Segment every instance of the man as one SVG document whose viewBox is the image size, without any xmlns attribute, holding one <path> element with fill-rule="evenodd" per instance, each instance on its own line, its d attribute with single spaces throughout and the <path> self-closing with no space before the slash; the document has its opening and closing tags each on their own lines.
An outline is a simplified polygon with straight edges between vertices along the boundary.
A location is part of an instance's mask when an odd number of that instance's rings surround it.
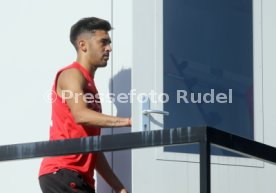
<svg viewBox="0 0 276 193">
<path fill-rule="evenodd" d="M 100 67 L 106 67 L 109 55 L 112 50 L 110 37 L 108 33 L 111 28 L 109 22 L 95 17 L 81 19 L 71 27 L 70 40 L 77 52 L 77 57 L 76 62 L 62 69 L 57 73 L 52 92 L 52 124 L 50 130 L 50 140 L 54 140 L 92 136 L 100 135 L 100 127 L 120 127 L 131 126 L 130 118 L 116 117 L 102 114 L 100 100 L 97 98 L 98 94 L 93 78 L 96 70 Z M 41 164 L 39 175 L 40 186 L 43 193 L 61 193 L 65 192 L 90 193 L 95 192 L 95 188 L 93 176 L 94 168 L 98 172 L 117 193 L 127 193 L 127 191 L 111 169 L 103 153 L 84 154 L 72 155 L 44 158 Z M 93 101 L 83 97 L 89 95 L 89 99 L 93 98 Z"/>
</svg>

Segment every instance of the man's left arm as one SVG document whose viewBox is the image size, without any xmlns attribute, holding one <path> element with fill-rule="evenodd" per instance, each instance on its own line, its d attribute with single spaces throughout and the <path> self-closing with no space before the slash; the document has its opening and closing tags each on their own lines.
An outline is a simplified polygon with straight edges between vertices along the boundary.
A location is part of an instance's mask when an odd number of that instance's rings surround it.
<svg viewBox="0 0 276 193">
<path fill-rule="evenodd" d="M 128 193 L 126 189 L 125 189 L 123 185 L 118 178 L 114 173 L 111 168 L 106 159 L 105 155 L 101 152 L 99 152 L 98 154 L 97 152 L 96 166 L 95 168 L 97 171 L 104 179 L 115 191 L 117 193 Z"/>
</svg>

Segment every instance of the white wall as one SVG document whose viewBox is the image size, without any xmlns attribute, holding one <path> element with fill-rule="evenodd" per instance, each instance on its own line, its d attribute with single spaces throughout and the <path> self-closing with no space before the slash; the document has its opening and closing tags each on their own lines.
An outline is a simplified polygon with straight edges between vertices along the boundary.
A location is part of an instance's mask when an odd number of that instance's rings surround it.
<svg viewBox="0 0 276 193">
<path fill-rule="evenodd" d="M 276 2 L 273 0 L 263 0 L 263 7 L 262 5 L 263 13 L 263 90 L 264 122 L 264 142 L 275 147 L 276 147 L 276 141 L 275 118 L 276 114 L 275 110 L 276 104 L 275 97 L 276 99 L 276 88 L 275 84 L 276 78 L 275 74 L 276 70 L 276 65 L 275 67 L 276 61 L 275 55 L 276 43 L 276 28 L 275 24 L 276 12 L 275 13 L 276 6 Z M 276 166 L 269 164 L 265 164 L 265 173 L 260 177 L 265 179 L 262 184 L 262 188 L 263 188 L 262 192 L 274 192 L 276 187 L 274 180 L 276 176 Z"/>
<path fill-rule="evenodd" d="M 263 78 L 264 112 L 264 119 L 265 133 L 264 131 L 265 139 L 265 143 L 276 146 L 276 133 L 274 128 L 275 126 L 275 118 L 276 114 L 275 110 L 276 104 L 275 97 L 276 99 L 276 88 L 275 84 L 276 79 L 275 75 L 276 69 L 276 59 L 275 55 L 276 45 L 276 28 L 275 21 L 276 15 L 275 10 L 276 6 L 276 2 L 272 0 L 263 0 Z"/>
<path fill-rule="evenodd" d="M 7 144 L 48 140 L 48 136 L 50 119 L 50 104 L 46 99 L 50 92 L 55 74 L 62 67 L 68 65 L 75 60 L 76 55 L 74 49 L 71 45 L 69 39 L 69 32 L 71 25 L 81 18 L 90 16 L 94 16 L 106 19 L 111 21 L 112 13 L 112 0 L 82 0 L 78 1 L 70 0 L 57 1 L 51 0 L 30 0 L 22 1 L 12 0 L 8 1 L 0 0 L 0 22 L 1 26 L 0 39 L 0 51 L 1 55 L 0 68 L 0 82 L 1 88 L 0 103 L 1 101 L 0 116 L 1 126 L 0 145 Z M 1 192 L 40 192 L 37 177 L 41 159 L 26 160 L 3 162 L 0 163 L 0 172 Z M 109 86 L 108 82 L 112 76 L 112 67 L 110 61 L 108 65 L 104 70 L 100 70 L 96 76 L 96 82 L 101 92 L 109 92 Z M 112 113 L 112 104 L 103 104 L 103 111 L 108 114 Z M 108 191 L 112 192 L 109 188 L 105 187 Z"/>
</svg>

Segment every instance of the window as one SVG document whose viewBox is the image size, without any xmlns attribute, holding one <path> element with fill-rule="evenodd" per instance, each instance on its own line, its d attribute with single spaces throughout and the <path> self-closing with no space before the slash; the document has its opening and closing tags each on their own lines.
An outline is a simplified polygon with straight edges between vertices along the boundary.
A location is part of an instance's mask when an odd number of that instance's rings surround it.
<svg viewBox="0 0 276 193">
<path fill-rule="evenodd" d="M 163 0 L 163 62 L 163 91 L 171 96 L 169 102 L 164 104 L 164 110 L 170 112 L 170 116 L 164 116 L 164 128 L 206 125 L 239 135 L 247 138 L 254 139 L 254 135 L 253 70 L 253 21 L 252 0 Z M 188 146 L 165 147 L 164 152 L 177 152 L 194 153 L 198 148 L 194 145 Z M 218 155 L 235 155 L 220 149 L 213 149 L 212 153 Z"/>
</svg>

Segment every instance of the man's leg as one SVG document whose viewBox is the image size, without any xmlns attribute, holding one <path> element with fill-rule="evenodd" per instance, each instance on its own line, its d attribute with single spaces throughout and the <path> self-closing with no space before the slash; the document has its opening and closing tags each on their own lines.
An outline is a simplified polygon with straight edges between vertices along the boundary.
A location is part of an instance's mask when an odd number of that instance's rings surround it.
<svg viewBox="0 0 276 193">
<path fill-rule="evenodd" d="M 41 189 L 43 193 L 95 193 L 95 189 L 94 191 L 83 179 L 79 174 L 75 172 L 70 170 L 62 169 L 57 172 L 44 175 L 40 177 L 39 176 L 39 181 Z"/>
</svg>

